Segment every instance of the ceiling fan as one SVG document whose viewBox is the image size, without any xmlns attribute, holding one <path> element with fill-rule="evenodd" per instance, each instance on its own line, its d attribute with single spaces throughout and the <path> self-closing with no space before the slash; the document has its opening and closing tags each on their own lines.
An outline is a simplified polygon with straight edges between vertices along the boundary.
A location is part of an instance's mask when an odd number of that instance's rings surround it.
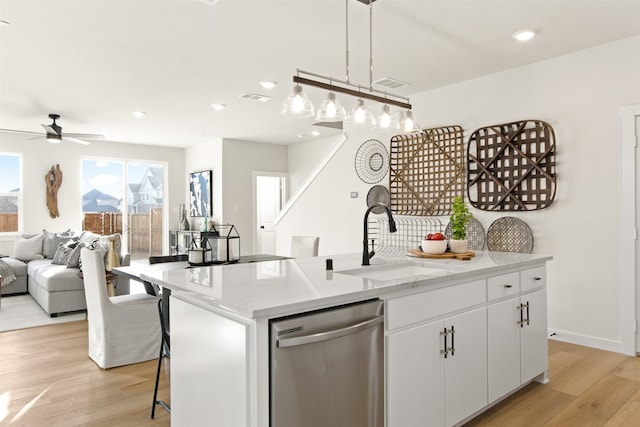
<svg viewBox="0 0 640 427">
<path fill-rule="evenodd" d="M 85 145 L 89 145 L 91 143 L 83 139 L 105 139 L 104 135 L 98 134 L 70 133 L 62 133 L 62 127 L 57 124 L 56 121 L 61 116 L 57 114 L 49 114 L 48 117 L 54 121 L 50 124 L 41 124 L 45 131 L 45 135 L 44 136 L 49 143 L 59 143 L 62 141 L 67 141 L 74 142 Z M 36 132 L 8 129 L 0 129 L 2 131 L 21 133 L 36 134 L 42 136 L 42 133 Z"/>
</svg>

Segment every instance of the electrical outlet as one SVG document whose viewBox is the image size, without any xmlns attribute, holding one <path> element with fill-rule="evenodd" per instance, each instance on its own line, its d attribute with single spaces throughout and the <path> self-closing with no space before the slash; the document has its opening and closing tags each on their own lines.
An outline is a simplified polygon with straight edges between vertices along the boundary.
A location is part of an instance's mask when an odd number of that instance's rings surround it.
<svg viewBox="0 0 640 427">
<path fill-rule="evenodd" d="M 351 198 L 357 198 L 358 196 L 358 192 L 351 192 L 350 195 Z"/>
</svg>

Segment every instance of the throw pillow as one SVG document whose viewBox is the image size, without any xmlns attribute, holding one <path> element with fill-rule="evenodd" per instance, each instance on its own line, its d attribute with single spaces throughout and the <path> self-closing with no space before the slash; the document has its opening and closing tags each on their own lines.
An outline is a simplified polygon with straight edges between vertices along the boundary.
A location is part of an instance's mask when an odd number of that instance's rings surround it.
<svg viewBox="0 0 640 427">
<path fill-rule="evenodd" d="M 42 250 L 43 236 L 42 234 L 38 234 L 34 236 L 29 238 L 25 238 L 20 236 L 16 238 L 15 242 L 14 253 L 14 258 L 24 261 L 28 261 L 36 259 L 42 259 L 43 255 L 41 254 Z"/>
<path fill-rule="evenodd" d="M 82 242 L 73 242 L 70 244 L 66 244 L 70 247 L 72 247 L 72 250 L 67 260 L 66 264 L 67 268 L 80 268 L 80 261 L 81 249 L 87 246 Z"/>
<path fill-rule="evenodd" d="M 59 243 L 67 241 L 71 235 L 71 231 L 70 229 L 63 232 L 55 233 L 50 232 L 46 230 L 43 230 L 43 242 L 42 253 L 44 257 L 49 259 L 53 259 Z"/>
<path fill-rule="evenodd" d="M 65 244 L 66 243 L 61 242 L 58 246 L 53 258 L 52 264 L 62 265 L 66 266 L 69 258 L 74 248 L 72 248 Z"/>
</svg>

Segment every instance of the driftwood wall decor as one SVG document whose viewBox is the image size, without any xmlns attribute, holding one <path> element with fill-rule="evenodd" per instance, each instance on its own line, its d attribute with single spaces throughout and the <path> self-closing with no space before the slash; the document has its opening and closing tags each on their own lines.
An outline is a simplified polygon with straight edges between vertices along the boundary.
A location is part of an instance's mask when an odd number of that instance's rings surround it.
<svg viewBox="0 0 640 427">
<path fill-rule="evenodd" d="M 51 218 L 55 218 L 59 217 L 59 213 L 57 199 L 57 193 L 61 185 L 63 175 L 60 168 L 59 164 L 54 165 L 56 166 L 52 166 L 45 176 L 46 188 L 46 197 L 47 205 Z"/>
<path fill-rule="evenodd" d="M 398 135 L 391 138 L 390 151 L 390 204 L 392 213 L 418 216 L 441 215 L 450 215 L 453 198 L 464 194 L 465 172 L 465 163 L 463 141 L 463 129 L 459 126 L 448 126 L 428 129 L 422 134 Z"/>
<path fill-rule="evenodd" d="M 515 122 L 481 128 L 473 132 L 469 139 L 467 158 L 467 189 L 469 201 L 475 208 L 487 211 L 526 211 L 542 209 L 549 206 L 554 200 L 556 189 L 555 155 L 556 151 L 554 130 L 548 123 L 538 120 L 524 120 Z"/>
</svg>

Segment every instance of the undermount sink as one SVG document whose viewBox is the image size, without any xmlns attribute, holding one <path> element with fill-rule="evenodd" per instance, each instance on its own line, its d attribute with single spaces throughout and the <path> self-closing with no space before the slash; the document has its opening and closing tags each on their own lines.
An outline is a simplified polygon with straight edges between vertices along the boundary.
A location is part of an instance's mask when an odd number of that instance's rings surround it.
<svg viewBox="0 0 640 427">
<path fill-rule="evenodd" d="M 406 279 L 418 279 L 428 277 L 445 275 L 447 271 L 442 269 L 427 267 L 420 264 L 408 262 L 402 263 L 394 263 L 365 266 L 348 270 L 336 271 L 334 273 L 383 281 Z"/>
</svg>

